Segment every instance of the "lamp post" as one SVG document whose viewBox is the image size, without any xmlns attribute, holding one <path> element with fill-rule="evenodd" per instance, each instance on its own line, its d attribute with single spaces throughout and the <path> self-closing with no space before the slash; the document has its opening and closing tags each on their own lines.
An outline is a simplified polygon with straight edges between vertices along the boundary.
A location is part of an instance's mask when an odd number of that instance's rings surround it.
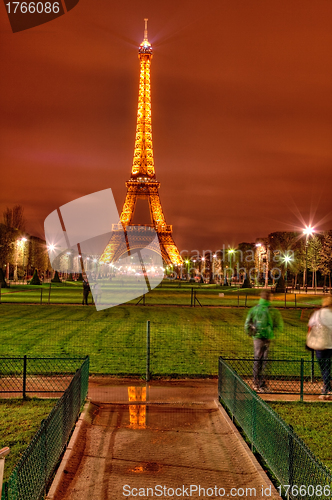
<svg viewBox="0 0 332 500">
<path fill-rule="evenodd" d="M 306 226 L 306 227 L 303 231 L 306 237 L 305 250 L 306 248 L 306 257 L 305 272 L 305 276 L 304 285 L 306 293 L 307 293 L 308 273 L 308 242 L 309 238 L 315 231 L 315 229 L 314 228 L 310 226 Z"/>
<path fill-rule="evenodd" d="M 229 256 L 229 263 L 230 263 L 229 265 L 231 273 L 230 284 L 231 287 L 232 283 L 233 272 L 232 265 L 232 255 L 233 255 L 235 251 L 236 250 L 231 248 L 231 249 L 228 250 Z"/>
<path fill-rule="evenodd" d="M 287 290 L 287 265 L 292 261 L 292 257 L 290 255 L 286 254 L 284 254 L 283 257 L 283 261 L 285 265 L 285 286 Z"/>
<path fill-rule="evenodd" d="M 185 262 L 187 265 L 187 280 L 189 280 L 189 269 L 190 261 L 188 258 Z"/>
<path fill-rule="evenodd" d="M 27 240 L 27 238 L 23 237 L 21 239 L 23 251 L 23 261 L 22 265 L 23 269 L 23 282 L 24 284 L 25 273 L 24 269 L 25 265 L 25 243 Z"/>
</svg>

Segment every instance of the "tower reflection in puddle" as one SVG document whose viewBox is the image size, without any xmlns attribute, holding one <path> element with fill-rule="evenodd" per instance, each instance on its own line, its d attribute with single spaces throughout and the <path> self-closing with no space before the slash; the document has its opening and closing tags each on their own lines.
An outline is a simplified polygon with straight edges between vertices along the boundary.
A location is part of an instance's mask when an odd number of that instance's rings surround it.
<svg viewBox="0 0 332 500">
<path fill-rule="evenodd" d="M 146 405 L 140 404 L 129 405 L 130 427 L 134 429 L 142 429 L 146 427 Z M 129 402 L 134 402 L 138 403 L 141 402 L 146 401 L 146 387 L 128 387 L 128 396 Z"/>
</svg>

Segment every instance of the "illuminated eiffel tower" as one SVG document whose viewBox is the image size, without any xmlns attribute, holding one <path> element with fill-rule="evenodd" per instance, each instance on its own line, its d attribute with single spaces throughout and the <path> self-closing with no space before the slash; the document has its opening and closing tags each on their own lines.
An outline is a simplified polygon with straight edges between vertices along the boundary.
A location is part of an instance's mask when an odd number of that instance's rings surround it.
<svg viewBox="0 0 332 500">
<path fill-rule="evenodd" d="M 116 260 L 127 251 L 127 247 L 123 244 L 123 231 L 130 232 L 131 240 L 130 249 L 142 248 L 151 242 L 151 228 L 153 228 L 158 236 L 159 243 L 163 260 L 168 264 L 178 265 L 182 264 L 182 259 L 172 237 L 172 226 L 166 223 L 159 196 L 160 183 L 156 179 L 153 155 L 151 115 L 150 70 L 152 55 L 152 47 L 148 40 L 147 29 L 147 19 L 145 19 L 144 39 L 139 48 L 138 55 L 140 62 L 140 76 L 136 133 L 133 163 L 130 179 L 126 182 L 127 192 L 120 219 L 120 223 L 112 226 L 112 236 L 102 256 L 101 261 L 110 263 Z M 149 209 L 150 224 L 133 224 L 134 214 L 139 199 L 147 200 Z M 159 248 L 154 249 L 160 253 Z"/>
</svg>

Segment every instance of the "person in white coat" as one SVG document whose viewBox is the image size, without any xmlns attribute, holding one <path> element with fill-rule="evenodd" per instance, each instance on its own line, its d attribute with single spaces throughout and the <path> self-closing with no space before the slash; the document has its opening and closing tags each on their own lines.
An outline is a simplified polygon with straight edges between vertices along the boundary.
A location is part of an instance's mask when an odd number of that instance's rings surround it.
<svg viewBox="0 0 332 500">
<path fill-rule="evenodd" d="M 324 386 L 323 384 L 321 399 L 332 399 L 331 382 L 331 365 L 332 349 L 326 349 L 322 350 L 315 350 L 316 355 L 320 368 L 323 380 Z M 329 296 L 322 299 L 322 308 L 314 312 L 310 318 L 308 323 L 309 333 L 313 326 L 320 324 L 326 326 L 332 333 L 332 296 Z"/>
</svg>

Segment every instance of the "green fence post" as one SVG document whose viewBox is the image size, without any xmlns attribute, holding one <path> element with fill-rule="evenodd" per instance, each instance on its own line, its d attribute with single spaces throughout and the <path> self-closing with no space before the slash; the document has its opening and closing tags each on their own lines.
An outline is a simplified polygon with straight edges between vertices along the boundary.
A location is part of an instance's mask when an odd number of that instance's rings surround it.
<svg viewBox="0 0 332 500">
<path fill-rule="evenodd" d="M 303 395 L 304 377 L 304 362 L 303 358 L 301 358 L 300 373 L 300 401 L 303 402 Z"/>
<path fill-rule="evenodd" d="M 41 290 L 40 301 L 40 305 L 42 305 L 42 299 L 43 293 L 43 289 L 41 286 L 40 292 Z"/>
<path fill-rule="evenodd" d="M 290 491 L 293 484 L 293 468 L 294 448 L 294 443 L 293 428 L 290 424 L 289 426 L 288 441 L 289 446 L 289 450 L 288 461 L 289 459 L 288 468 L 289 476 L 288 483 L 290 486 Z M 289 493 L 287 493 L 287 498 L 289 499 L 290 498 Z"/>
<path fill-rule="evenodd" d="M 255 449 L 256 433 L 256 410 L 257 398 L 254 396 L 252 396 L 252 433 L 251 446 L 251 450 L 254 454 Z"/>
<path fill-rule="evenodd" d="M 192 308 L 193 304 L 193 288 L 191 288 L 191 305 L 190 305 Z"/>
<path fill-rule="evenodd" d="M 284 300 L 285 304 L 284 306 L 286 309 L 287 305 L 287 301 L 286 296 L 287 292 L 287 288 L 285 286 L 285 293 Z"/>
<path fill-rule="evenodd" d="M 147 323 L 146 340 L 146 350 L 147 348 L 146 355 L 146 381 L 149 381 L 150 379 L 150 322 L 148 319 Z"/>
<path fill-rule="evenodd" d="M 48 306 L 50 303 L 51 289 L 51 281 L 50 284 L 49 288 L 48 301 Z"/>
<path fill-rule="evenodd" d="M 311 381 L 313 384 L 314 378 L 314 351 L 311 351 Z"/>
<path fill-rule="evenodd" d="M 27 357 L 28 356 L 24 355 L 23 362 L 23 399 L 26 400 L 26 386 L 27 368 Z"/>
<path fill-rule="evenodd" d="M 236 395 L 237 389 L 237 381 L 236 377 L 234 377 L 233 392 L 233 397 L 232 420 L 234 423 L 234 416 L 236 409 L 236 399 L 237 393 Z"/>
<path fill-rule="evenodd" d="M 47 448 L 48 442 L 47 444 L 46 425 L 46 419 L 42 420 L 41 424 L 43 428 L 42 433 L 43 448 L 44 468 L 43 474 L 44 478 L 44 495 L 46 498 L 46 488 L 48 481 L 48 477 L 47 470 L 48 472 L 47 452 Z"/>
</svg>

